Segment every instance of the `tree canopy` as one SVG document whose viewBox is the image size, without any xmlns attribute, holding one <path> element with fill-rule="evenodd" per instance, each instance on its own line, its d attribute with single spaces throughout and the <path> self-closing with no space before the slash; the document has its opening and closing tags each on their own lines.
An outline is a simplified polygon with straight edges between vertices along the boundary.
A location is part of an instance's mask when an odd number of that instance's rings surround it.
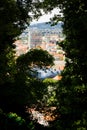
<svg viewBox="0 0 87 130">
<path fill-rule="evenodd" d="M 29 98 L 34 97 L 37 99 L 36 96 L 37 95 L 34 87 L 35 85 L 40 86 L 40 90 L 41 88 L 40 83 L 37 81 L 35 81 L 28 79 L 27 75 L 24 72 L 26 71 L 22 71 L 23 67 L 25 66 L 25 64 L 22 65 L 22 69 L 21 68 L 19 72 L 19 67 L 15 58 L 15 54 L 14 47 L 13 43 L 16 39 L 29 24 L 33 17 L 39 17 L 40 11 L 39 13 L 39 8 L 35 7 L 35 5 L 36 1 L 29 0 L 1 0 L 0 3 L 0 18 L 1 16 L 0 23 L 0 65 L 0 108 L 4 109 L 5 111 L 9 111 L 13 109 L 16 111 L 16 108 L 13 106 L 17 105 L 17 109 L 18 109 L 23 106 L 29 101 Z M 45 56 L 45 63 L 44 60 L 43 59 L 44 57 L 40 58 L 39 51 L 37 50 L 38 51 L 34 54 L 34 52 L 28 52 L 31 54 L 30 59 L 26 59 L 28 58 L 28 54 L 25 55 L 25 59 L 24 57 L 22 57 L 23 61 L 19 60 L 21 61 L 21 65 L 25 60 L 26 65 L 27 66 L 29 62 L 35 59 L 34 57 L 36 57 L 38 63 L 41 63 L 41 65 L 46 63 L 48 65 L 52 61 L 51 57 L 52 58 L 47 52 L 41 51 L 40 53 Z M 38 55 L 34 55 L 37 54 L 38 52 L 39 60 L 37 56 Z M 50 61 L 47 61 L 47 56 Z M 37 82 L 36 84 L 33 82 Z M 30 86 L 32 86 L 31 88 L 30 90 Z M 40 91 L 36 88 L 38 91 L 38 92 Z M 41 62 L 40 59 L 43 61 Z M 32 15 L 30 14 L 31 12 L 32 14 Z M 32 61 L 35 62 L 37 61 Z M 20 57 L 19 59 L 21 59 Z M 20 113 L 20 110 L 19 111 Z"/>
<path fill-rule="evenodd" d="M 1 47 L 6 47 L 4 46 L 8 43 L 12 45 L 13 41 L 15 38 L 16 37 L 21 33 L 30 22 L 34 16 L 37 17 L 38 17 L 38 9 L 39 11 L 38 7 L 36 11 L 35 6 L 35 2 L 31 0 L 30 1 L 28 0 L 1 0 L 0 3 L 0 17 L 1 15 L 0 24 L 0 48 L 1 50 Z M 36 16 L 34 15 L 33 14 L 34 11 L 36 14 Z M 32 12 L 32 16 L 31 14 Z"/>
<path fill-rule="evenodd" d="M 85 105 L 87 103 L 86 99 L 87 89 L 87 73 L 86 75 L 87 67 L 87 50 L 86 52 L 87 46 L 87 40 L 86 36 L 87 32 L 87 1 L 81 0 L 58 0 L 52 1 L 54 0 L 44 0 L 39 4 L 41 4 L 41 8 L 46 12 L 53 10 L 55 8 L 60 8 L 62 13 L 63 13 L 61 20 L 63 20 L 64 24 L 63 25 L 63 32 L 65 35 L 65 39 L 61 44 L 66 54 L 66 65 L 64 70 L 62 74 L 62 79 L 59 83 L 58 91 L 57 92 L 59 104 L 59 111 L 61 114 L 60 122 L 59 120 L 58 123 L 57 127 L 60 129 L 82 129 L 86 129 L 87 127 L 86 122 L 87 114 L 86 109 L 87 109 Z M 60 19 L 60 15 L 55 15 L 54 19 L 53 17 L 54 23 L 55 23 L 59 21 Z"/>
</svg>

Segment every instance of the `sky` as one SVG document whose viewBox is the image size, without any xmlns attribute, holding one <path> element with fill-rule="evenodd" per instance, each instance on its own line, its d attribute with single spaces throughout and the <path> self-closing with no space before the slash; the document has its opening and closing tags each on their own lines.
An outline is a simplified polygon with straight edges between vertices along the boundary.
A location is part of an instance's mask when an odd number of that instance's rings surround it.
<svg viewBox="0 0 87 130">
<path fill-rule="evenodd" d="M 33 20 L 31 23 L 31 24 L 35 24 L 43 22 L 49 22 L 50 21 L 50 17 L 51 19 L 54 15 L 55 14 L 59 14 L 59 9 L 57 8 L 55 8 L 51 13 L 45 14 L 42 16 L 37 20 Z"/>
</svg>

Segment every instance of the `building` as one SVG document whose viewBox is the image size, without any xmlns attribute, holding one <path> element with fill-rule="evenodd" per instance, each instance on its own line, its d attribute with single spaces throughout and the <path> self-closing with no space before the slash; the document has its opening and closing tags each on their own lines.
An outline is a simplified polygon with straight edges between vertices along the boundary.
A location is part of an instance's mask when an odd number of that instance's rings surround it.
<svg viewBox="0 0 87 130">
<path fill-rule="evenodd" d="M 30 50 L 28 49 L 40 48 L 44 50 L 47 50 L 50 54 L 54 56 L 55 60 L 55 64 L 54 68 L 57 69 L 63 70 L 65 66 L 65 54 L 61 47 L 56 43 L 59 42 L 63 40 L 64 40 L 64 38 L 62 34 L 62 31 L 58 30 L 58 28 L 41 28 L 34 27 L 26 29 L 20 37 L 20 40 L 15 41 L 16 49 L 15 48 L 16 52 L 16 56 L 21 56 L 19 55 L 24 54 L 28 52 Z"/>
</svg>

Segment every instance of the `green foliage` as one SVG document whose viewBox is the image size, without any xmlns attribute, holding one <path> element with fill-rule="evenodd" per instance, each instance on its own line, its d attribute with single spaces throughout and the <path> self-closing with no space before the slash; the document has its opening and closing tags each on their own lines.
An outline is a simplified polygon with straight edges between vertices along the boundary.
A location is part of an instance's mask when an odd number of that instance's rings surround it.
<svg viewBox="0 0 87 130">
<path fill-rule="evenodd" d="M 79 0 L 55 0 L 56 1 L 50 0 L 45 0 L 42 2 L 42 8 L 43 8 L 45 12 L 51 11 L 52 9 L 59 6 L 63 14 L 63 20 L 64 24 L 63 27 L 63 31 L 65 35 L 65 41 L 61 43 L 61 45 L 66 53 L 66 66 L 62 74 L 62 79 L 58 84 L 57 95 L 59 108 L 58 110 L 61 116 L 57 123 L 57 128 L 61 130 L 63 129 L 66 130 L 72 130 L 87 129 L 86 121 L 87 117 L 87 111 L 86 113 L 87 106 L 86 108 L 87 100 L 86 96 L 87 94 L 87 72 L 86 74 L 87 68 L 87 50 L 86 52 L 87 46 L 87 22 L 87 1 Z M 57 17 L 53 18 L 56 22 L 59 18 L 58 14 Z"/>
<path fill-rule="evenodd" d="M 26 106 L 26 105 L 31 106 L 31 104 L 36 103 L 41 99 L 42 99 L 44 94 L 46 91 L 46 87 L 42 81 L 39 81 L 35 79 L 30 77 L 29 73 L 26 71 L 29 71 L 29 69 L 36 65 L 40 66 L 40 67 L 53 64 L 53 57 L 46 51 L 40 50 L 34 49 L 36 50 L 31 50 L 27 53 L 25 55 L 21 55 L 18 59 L 11 61 L 10 55 L 12 58 L 11 51 L 6 55 L 8 57 L 8 61 L 7 63 L 9 68 L 8 74 L 5 81 L 5 79 L 2 80 L 4 81 L 2 85 L 1 86 L 0 97 L 1 107 L 5 110 L 9 111 L 11 110 L 15 112 L 15 111 L 19 113 L 19 109 Z M 16 110 L 15 107 L 15 106 L 17 106 Z M 38 57 L 39 54 L 39 59 Z M 45 61 L 44 59 L 45 56 Z M 2 103 L 5 102 L 4 104 Z M 7 67 L 6 68 L 7 70 Z"/>
<path fill-rule="evenodd" d="M 58 81 L 51 78 L 46 78 L 43 82 L 47 85 L 49 85 L 56 84 Z"/>
<path fill-rule="evenodd" d="M 24 120 L 26 119 L 24 119 L 20 116 L 19 116 L 15 113 L 10 112 L 10 113 L 7 114 L 5 113 L 2 112 L 4 111 L 0 112 L 0 130 L 11 130 L 9 129 L 16 130 L 14 129 L 19 130 L 25 130 L 23 129 L 28 130 L 34 130 L 34 126 L 32 122 L 28 122 L 28 123 Z"/>
<path fill-rule="evenodd" d="M 7 114 L 7 116 L 10 120 L 11 119 L 15 120 L 16 123 L 17 121 L 19 125 L 20 125 L 26 121 L 20 117 L 15 113 L 10 112 L 10 113 Z"/>
<path fill-rule="evenodd" d="M 66 66 L 62 74 L 62 80 L 58 82 L 58 87 L 56 90 L 56 94 L 53 92 L 48 101 L 49 104 L 53 104 L 56 95 L 58 99 L 56 105 L 58 105 L 58 111 L 60 115 L 58 122 L 54 126 L 61 130 L 78 130 L 82 129 L 85 130 L 87 127 L 86 119 L 87 121 L 87 106 L 86 108 L 87 100 L 87 72 L 86 74 L 87 68 L 87 37 L 87 2 L 82 0 L 58 0 L 52 1 L 54 0 L 32 1 L 27 0 L 23 1 L 17 0 L 18 1 L 12 0 L 2 0 L 0 3 L 0 17 L 1 15 L 0 24 L 0 79 L 0 106 L 9 111 L 11 109 L 8 104 L 15 106 L 13 105 L 19 106 L 24 105 L 30 102 L 35 99 L 35 102 L 41 98 L 46 91 L 49 85 L 56 86 L 55 83 L 50 82 L 46 84 L 38 81 L 32 80 L 26 73 L 27 68 L 33 65 L 43 66 L 47 66 L 52 63 L 53 59 L 46 51 L 38 50 L 34 51 L 32 50 L 24 56 L 23 55 L 15 62 L 13 54 L 12 44 L 15 38 L 22 32 L 26 25 L 27 21 L 31 21 L 32 18 L 27 13 L 32 11 L 36 16 L 36 18 L 41 15 L 40 8 L 43 8 L 45 12 L 51 11 L 54 7 L 60 7 L 63 14 L 63 20 L 64 24 L 63 27 L 63 31 L 66 37 L 65 41 L 61 43 L 66 54 Z M 12 123 L 15 115 L 15 122 L 19 124 L 11 123 L 9 124 L 14 124 L 18 127 L 20 123 L 19 122 L 23 121 L 21 117 L 11 113 L 12 118 L 9 119 Z M 7 116 L 2 114 L 0 118 L 3 119 L 1 123 L 5 122 L 4 129 L 6 129 L 8 118 Z M 60 16 L 57 14 L 53 20 L 57 23 Z M 46 89 L 42 89 L 41 86 L 46 86 Z M 7 125 L 12 129 L 15 127 Z M 48 95 L 48 90 L 46 94 Z"/>
<path fill-rule="evenodd" d="M 45 85 L 46 91 L 43 96 L 43 99 L 44 105 L 51 106 L 55 106 L 57 103 L 56 93 L 58 81 L 53 80 L 55 79 L 48 78 L 43 81 L 43 82 Z"/>
<path fill-rule="evenodd" d="M 52 66 L 53 64 L 54 59 L 52 55 L 49 54 L 46 50 L 38 49 L 31 49 L 30 51 L 25 54 L 20 56 L 19 58 L 18 56 L 17 62 L 18 66 L 22 66 L 27 67 L 29 66 L 32 67 L 36 65 L 41 67 L 44 66 Z M 25 63 L 24 61 L 25 59 Z"/>
<path fill-rule="evenodd" d="M 29 103 L 36 102 L 38 98 L 41 98 L 38 96 L 41 92 L 41 85 L 44 86 L 38 81 L 36 81 L 30 78 L 26 71 L 32 63 L 35 64 L 37 63 L 38 65 L 43 66 L 51 64 L 52 61 L 53 63 L 53 59 L 51 55 L 50 55 L 45 51 L 39 50 L 33 51 L 33 50 L 23 56 L 16 60 L 14 56 L 15 52 L 13 50 L 14 48 L 13 43 L 14 41 L 19 35 L 25 29 L 32 19 L 32 16 L 28 13 L 32 12 L 34 14 L 35 12 L 35 17 L 37 17 L 41 14 L 38 7 L 35 10 L 35 2 L 31 0 L 32 1 L 27 0 L 23 1 L 17 0 L 1 0 L 0 3 L 0 17 L 1 15 L 0 24 L 0 68 L 0 107 L 7 111 L 7 112 L 12 111 L 16 112 L 21 113 L 23 107 L 25 107 L 27 103 Z M 43 58 L 45 58 L 45 63 L 43 59 Z M 39 89 L 37 88 L 40 87 Z M 25 60 L 25 64 L 24 62 Z M 36 90 L 35 88 L 36 86 Z M 15 107 L 16 105 L 16 109 Z M 20 109 L 21 107 L 21 111 Z"/>
<path fill-rule="evenodd" d="M 12 62 L 16 63 L 15 62 L 14 58 L 12 57 L 13 53 L 12 55 L 13 50 L 12 49 L 14 48 L 13 45 L 14 40 L 19 36 L 24 29 L 25 29 L 32 19 L 32 15 L 30 18 L 29 12 L 34 12 L 35 10 L 35 2 L 27 0 L 23 1 L 17 0 L 1 0 L 0 3 L 0 18 L 1 16 L 0 23 L 0 64 L 1 62 L 0 67 L 0 84 L 3 84 L 8 81 L 8 77 L 9 77 L 9 80 L 12 79 L 13 75 L 12 73 L 10 75 L 9 73 L 11 72 L 16 73 L 17 72 L 14 72 L 15 71 L 15 67 L 14 68 L 13 65 L 15 66 L 16 65 Z M 9 74 L 9 75 L 10 76 L 6 76 L 8 75 Z"/>
<path fill-rule="evenodd" d="M 0 108 L 2 108 L 6 113 L 11 112 L 8 114 L 6 114 L 1 111 L 0 112 L 0 130 L 11 130 L 9 129 L 16 130 L 25 130 L 29 129 L 30 130 L 34 129 L 32 122 L 26 124 L 25 118 L 26 118 L 25 110 L 25 106 L 27 105 L 31 105 L 32 103 L 36 103 L 43 95 L 45 90 L 44 87 L 43 83 L 34 79 L 31 79 L 27 73 L 26 72 L 27 69 L 32 63 L 37 65 L 40 66 L 52 65 L 53 61 L 53 57 L 50 55 L 45 51 L 39 50 L 33 51 L 33 50 L 24 56 L 20 57 L 18 62 L 14 57 L 14 53 L 16 53 L 12 50 L 14 49 L 13 43 L 15 40 L 27 26 L 30 22 L 32 18 L 29 13 L 33 13 L 36 18 L 41 15 L 41 14 L 37 5 L 36 10 L 35 8 L 35 1 L 30 0 L 1 0 L 0 3 L 0 52 L 0 101 Z M 24 63 L 25 60 L 25 65 Z"/>
<path fill-rule="evenodd" d="M 43 66 L 45 67 L 49 65 L 50 67 L 53 63 L 54 58 L 46 51 L 39 49 L 33 49 L 35 50 L 31 50 L 27 53 L 17 58 L 16 63 L 18 72 L 16 76 L 15 77 L 15 82 L 16 94 L 15 92 L 16 96 L 18 94 L 20 97 L 18 100 L 19 101 L 25 102 L 25 104 L 27 103 L 31 105 L 31 104 L 36 102 L 43 97 L 43 95 L 45 92 L 46 91 L 45 86 L 43 82 L 35 79 L 30 76 L 29 73 L 30 69 L 34 67 L 35 66 L 43 67 Z M 22 101 L 21 99 L 20 98 L 21 98 L 23 97 Z M 22 94 L 19 94 L 20 93 Z"/>
</svg>

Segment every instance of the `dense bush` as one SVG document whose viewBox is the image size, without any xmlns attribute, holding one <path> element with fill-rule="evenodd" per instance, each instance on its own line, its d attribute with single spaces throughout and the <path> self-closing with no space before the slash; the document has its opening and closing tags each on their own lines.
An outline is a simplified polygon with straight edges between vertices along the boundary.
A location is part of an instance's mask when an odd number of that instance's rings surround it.
<svg viewBox="0 0 87 130">
<path fill-rule="evenodd" d="M 4 112 L 0 109 L 0 130 L 34 130 L 34 126 L 32 122 L 26 122 L 25 118 L 24 120 L 21 116 L 19 116 L 15 113 L 11 112 L 7 114 L 6 113 L 2 113 Z"/>
</svg>

